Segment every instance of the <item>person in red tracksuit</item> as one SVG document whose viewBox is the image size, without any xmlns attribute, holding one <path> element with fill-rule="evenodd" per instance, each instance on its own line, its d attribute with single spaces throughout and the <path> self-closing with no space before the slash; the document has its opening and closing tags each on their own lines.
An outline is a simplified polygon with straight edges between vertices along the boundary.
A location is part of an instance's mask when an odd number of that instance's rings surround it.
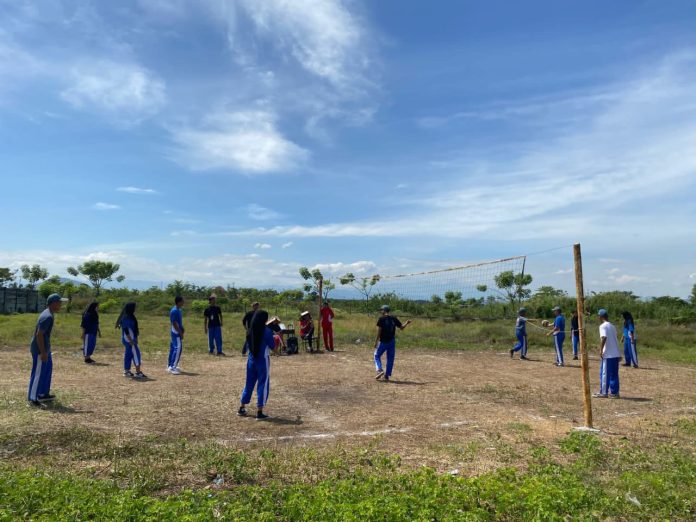
<svg viewBox="0 0 696 522">
<path fill-rule="evenodd" d="M 323 305 L 320 311 L 321 317 L 321 327 L 323 332 L 324 348 L 329 351 L 334 351 L 333 332 L 333 319 L 335 315 L 327 300 Z"/>
</svg>

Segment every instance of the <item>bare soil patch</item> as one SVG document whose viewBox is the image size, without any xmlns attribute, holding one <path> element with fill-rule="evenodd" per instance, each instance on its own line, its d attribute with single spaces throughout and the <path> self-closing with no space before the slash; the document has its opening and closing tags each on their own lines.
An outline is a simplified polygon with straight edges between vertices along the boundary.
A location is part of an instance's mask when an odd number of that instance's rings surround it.
<svg viewBox="0 0 696 522">
<path fill-rule="evenodd" d="M 357 346 L 331 353 L 272 358 L 270 401 L 265 411 L 273 417 L 268 423 L 235 416 L 244 379 L 245 359 L 238 354 L 224 358 L 185 350 L 181 364 L 185 371 L 180 377 L 166 374 L 166 352 L 144 354 L 143 370 L 151 379 L 141 382 L 123 378 L 121 351 L 103 349 L 94 354 L 100 365 L 84 365 L 79 350 L 58 350 L 54 355 L 54 390 L 61 402 L 47 411 L 36 411 L 24 405 L 31 360 L 26 348 L 3 348 L 0 354 L 3 375 L 0 384 L 0 432 L 19 437 L 28 432 L 39 433 L 77 427 L 126 439 L 148 437 L 197 441 L 216 441 L 237 449 L 270 446 L 339 444 L 348 447 L 378 444 L 380 448 L 400 454 L 404 461 L 441 467 L 466 459 L 467 446 L 478 454 L 488 451 L 497 455 L 490 463 L 478 457 L 478 472 L 516 457 L 515 447 L 554 440 L 582 424 L 581 374 L 576 360 L 563 369 L 553 366 L 551 353 L 530 353 L 531 361 L 511 360 L 507 352 L 441 351 L 398 350 L 393 382 L 375 381 L 371 350 Z M 696 369 L 645 360 L 643 369 L 621 368 L 621 400 L 594 400 L 595 425 L 609 436 L 623 436 L 647 443 L 671 437 L 670 425 L 676 418 L 696 415 Z M 592 358 L 591 379 L 596 389 L 598 360 Z"/>
</svg>

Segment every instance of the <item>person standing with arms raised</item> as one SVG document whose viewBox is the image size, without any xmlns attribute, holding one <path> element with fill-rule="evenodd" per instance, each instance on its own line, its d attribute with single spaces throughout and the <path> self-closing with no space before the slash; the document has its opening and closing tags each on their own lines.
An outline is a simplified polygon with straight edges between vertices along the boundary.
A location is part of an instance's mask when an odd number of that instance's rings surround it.
<svg viewBox="0 0 696 522">
<path fill-rule="evenodd" d="M 377 372 L 376 377 L 377 380 L 384 378 L 385 381 L 390 381 L 395 359 L 396 335 L 396 328 L 403 330 L 411 323 L 411 319 L 402 324 L 397 317 L 390 315 L 390 307 L 387 305 L 381 305 L 381 316 L 377 322 L 377 335 L 375 343 L 375 347 L 374 360 Z M 386 351 L 386 372 L 383 370 L 381 358 Z"/>
<path fill-rule="evenodd" d="M 246 406 L 250 403 L 254 389 L 256 389 L 257 397 L 257 407 L 256 420 L 264 420 L 269 417 L 263 412 L 270 392 L 270 354 L 272 350 L 275 354 L 273 332 L 265 325 L 268 321 L 268 313 L 263 310 L 257 310 L 252 317 L 247 338 L 247 343 L 249 352 L 247 361 L 245 386 L 243 390 L 237 415 L 242 416 L 247 416 Z"/>
</svg>

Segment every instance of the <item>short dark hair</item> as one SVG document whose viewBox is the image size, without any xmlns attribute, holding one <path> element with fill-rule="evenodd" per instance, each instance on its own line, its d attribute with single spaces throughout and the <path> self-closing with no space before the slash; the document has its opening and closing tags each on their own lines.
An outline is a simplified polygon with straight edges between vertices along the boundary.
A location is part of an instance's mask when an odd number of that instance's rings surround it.
<svg viewBox="0 0 696 522">
<path fill-rule="evenodd" d="M 178 304 L 184 301 L 184 298 L 182 296 L 178 295 L 177 295 L 174 300 L 175 304 Z"/>
</svg>

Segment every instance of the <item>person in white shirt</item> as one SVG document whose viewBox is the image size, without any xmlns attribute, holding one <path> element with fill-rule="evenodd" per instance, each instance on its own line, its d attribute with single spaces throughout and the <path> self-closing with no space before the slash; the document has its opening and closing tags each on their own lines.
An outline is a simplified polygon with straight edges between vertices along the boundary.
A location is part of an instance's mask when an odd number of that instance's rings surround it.
<svg viewBox="0 0 696 522">
<path fill-rule="evenodd" d="M 600 366 L 600 389 L 599 393 L 594 394 L 594 397 L 601 398 L 619 398 L 619 364 L 621 359 L 616 330 L 613 324 L 608 320 L 608 312 L 604 309 L 600 309 L 598 313 L 600 324 L 599 328 L 601 365 Z"/>
</svg>

